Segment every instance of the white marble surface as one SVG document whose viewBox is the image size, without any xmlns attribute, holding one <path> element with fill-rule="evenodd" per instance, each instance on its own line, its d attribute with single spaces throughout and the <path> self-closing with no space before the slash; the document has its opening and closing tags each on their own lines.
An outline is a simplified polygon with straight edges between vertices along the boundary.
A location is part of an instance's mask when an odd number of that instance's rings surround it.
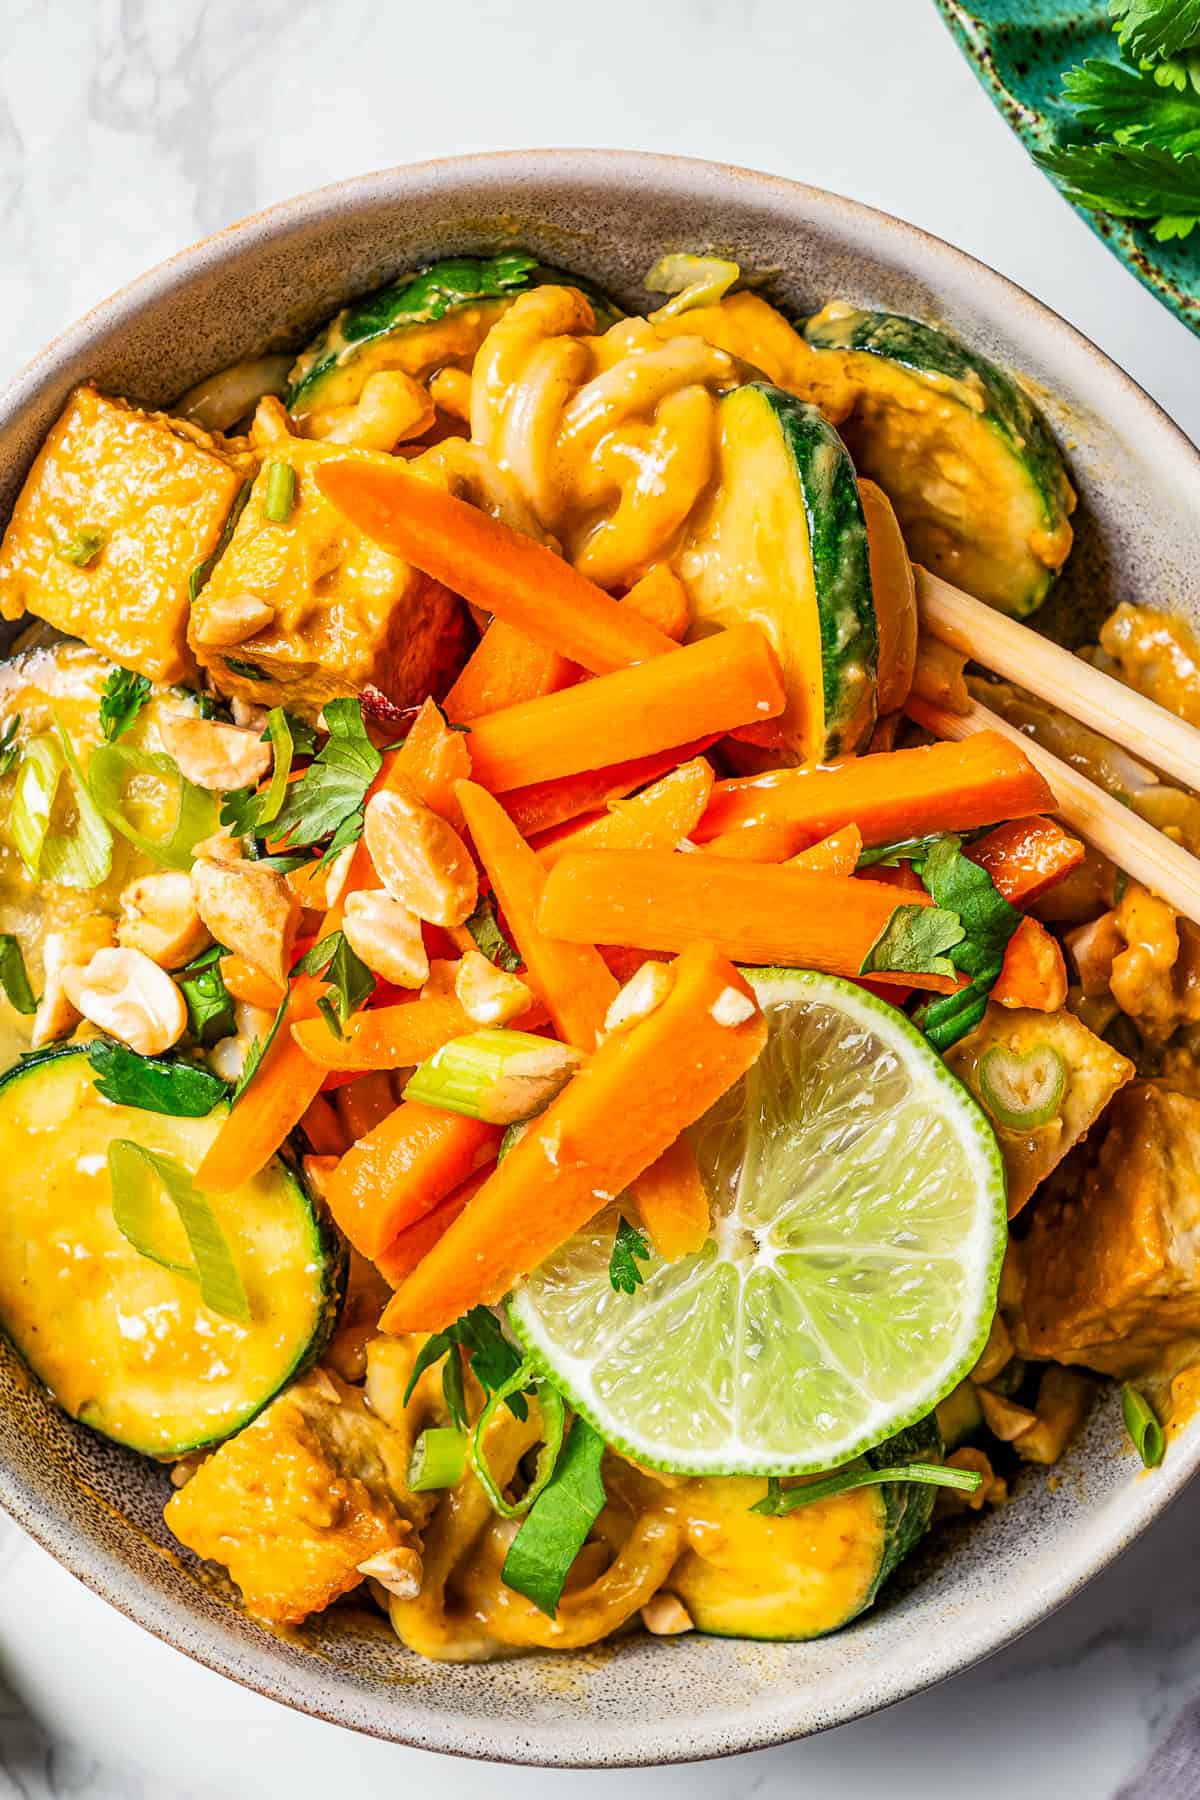
<svg viewBox="0 0 1200 1800">
<path fill-rule="evenodd" d="M 0 48 L 0 377 L 89 304 L 174 249 L 264 203 L 369 168 L 453 152 L 524 145 L 603 144 L 709 155 L 811 180 L 912 218 L 1012 275 L 1090 334 L 1200 439 L 1200 346 L 1126 275 L 1045 184 L 991 110 L 926 0 L 588 0 L 468 0 L 456 8 L 390 0 L 5 0 Z M 698 1769 L 612 1774 L 538 1774 L 452 1763 L 372 1742 L 285 1712 L 193 1666 L 107 1610 L 10 1526 L 0 1524 L 0 1800 L 173 1800 L 432 1789 L 454 1800 L 510 1795 L 767 1799 L 805 1792 L 936 1800 L 969 1790 L 973 1800 L 1109 1797 L 1200 1681 L 1200 1570 L 1188 1499 L 1058 1617 L 976 1672 L 880 1716 L 807 1743 Z"/>
</svg>

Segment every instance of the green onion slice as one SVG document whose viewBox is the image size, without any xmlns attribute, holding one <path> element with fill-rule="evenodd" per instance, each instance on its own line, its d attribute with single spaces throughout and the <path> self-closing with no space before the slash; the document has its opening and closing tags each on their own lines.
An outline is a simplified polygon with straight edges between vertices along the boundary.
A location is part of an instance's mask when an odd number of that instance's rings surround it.
<svg viewBox="0 0 1200 1800">
<path fill-rule="evenodd" d="M 174 761 L 166 754 L 145 752 L 119 742 L 97 746 L 91 755 L 87 780 L 92 799 L 104 820 L 147 856 L 169 868 L 191 870 L 195 844 L 217 831 L 218 811 L 215 796 L 184 779 Z M 152 777 L 158 781 L 178 784 L 178 807 L 173 827 L 167 836 L 154 839 L 137 830 L 126 815 L 126 785 L 137 777 Z"/>
<path fill-rule="evenodd" d="M 1022 1053 L 997 1045 L 991 1046 L 979 1060 L 980 1091 L 984 1106 L 998 1124 L 1017 1130 L 1028 1131 L 1044 1126 L 1058 1115 L 1066 1083 L 1066 1067 L 1062 1057 L 1050 1043 L 1039 1043 Z"/>
<path fill-rule="evenodd" d="M 285 523 L 290 516 L 294 503 L 296 483 L 295 471 L 289 463 L 277 460 L 269 464 L 267 471 L 266 492 L 263 511 L 266 520 L 277 523 Z"/>
<path fill-rule="evenodd" d="M 521 1517 L 528 1513 L 553 1476 L 565 1433 L 565 1408 L 559 1392 L 538 1373 L 531 1362 L 525 1360 L 505 1382 L 490 1393 L 472 1432 L 470 1451 L 471 1465 L 495 1512 L 505 1518 Z M 536 1389 L 542 1420 L 542 1443 L 538 1453 L 534 1478 L 525 1494 L 516 1502 L 507 1501 L 487 1464 L 483 1441 L 485 1432 L 498 1407 L 512 1396 L 532 1387 Z"/>
<path fill-rule="evenodd" d="M 749 1511 L 770 1516 L 783 1516 L 801 1507 L 862 1487 L 893 1482 L 913 1482 L 973 1493 L 981 1485 L 982 1477 L 979 1472 L 953 1468 L 938 1464 L 916 1463 L 842 1470 L 823 1479 L 785 1490 L 777 1478 L 769 1478 L 767 1494 Z"/>
<path fill-rule="evenodd" d="M 570 1570 L 606 1500 L 601 1470 L 605 1447 L 602 1439 L 580 1414 L 572 1422 L 556 1471 L 531 1508 L 511 1544 L 501 1572 L 504 1584 L 529 1598 L 543 1612 L 553 1618 Z"/>
<path fill-rule="evenodd" d="M 139 1253 L 160 1266 L 198 1284 L 204 1305 L 222 1316 L 246 1325 L 251 1320 L 248 1299 L 227 1241 L 206 1198 L 196 1190 L 188 1172 L 174 1158 L 147 1149 L 131 1140 L 118 1138 L 110 1143 L 107 1155 L 114 1219 L 123 1236 Z M 163 1246 L 160 1190 L 169 1198 L 187 1239 L 191 1260 L 185 1263 Z"/>
<path fill-rule="evenodd" d="M 1121 1387 L 1121 1405 L 1125 1426 L 1145 1468 L 1157 1467 L 1161 1462 L 1165 1451 L 1165 1437 L 1161 1424 L 1146 1398 L 1138 1389 L 1127 1383 Z"/>
<path fill-rule="evenodd" d="M 465 1435 L 454 1427 L 430 1427 L 421 1432 L 414 1444 L 408 1471 L 408 1485 L 414 1493 L 457 1487 L 465 1474 L 468 1445 Z"/>
<path fill-rule="evenodd" d="M 277 706 L 268 713 L 267 734 L 273 750 L 273 767 L 271 781 L 257 811 L 257 828 L 269 823 L 278 816 L 287 793 L 289 777 L 294 755 L 294 738 L 290 722 L 284 709 Z M 285 468 L 289 465 L 275 465 Z"/>
<path fill-rule="evenodd" d="M 50 834 L 44 843 L 39 866 L 40 879 L 76 889 L 90 890 L 106 879 L 112 867 L 112 834 L 94 803 L 72 743 L 59 722 L 57 727 L 62 749 L 74 788 L 76 819 L 71 831 Z"/>
<path fill-rule="evenodd" d="M 85 526 L 80 528 L 68 539 L 54 541 L 54 553 L 60 559 L 78 567 L 86 567 L 95 559 L 106 544 L 108 534 L 99 528 Z"/>
<path fill-rule="evenodd" d="M 555 1042 L 530 1033 L 497 1027 L 480 1030 L 448 1042 L 418 1067 L 404 1089 L 404 1098 L 497 1124 L 527 1119 L 544 1109 L 571 1077 L 580 1059 Z"/>
<path fill-rule="evenodd" d="M 655 263 L 645 278 L 644 284 L 649 291 L 674 296 L 649 316 L 666 318 L 697 307 L 717 304 L 740 277 L 740 267 L 736 262 L 715 256 L 700 256 L 688 253 L 667 253 Z"/>
<path fill-rule="evenodd" d="M 30 878 L 37 879 L 42 851 L 49 829 L 52 808 L 65 762 L 58 740 L 53 734 L 43 732 L 28 741 L 17 773 L 10 811 L 10 833 Z"/>
</svg>

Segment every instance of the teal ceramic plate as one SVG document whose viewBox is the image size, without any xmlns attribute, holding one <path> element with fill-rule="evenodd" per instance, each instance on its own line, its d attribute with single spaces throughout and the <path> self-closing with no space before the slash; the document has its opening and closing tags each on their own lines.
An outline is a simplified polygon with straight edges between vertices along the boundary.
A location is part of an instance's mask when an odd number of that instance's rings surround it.
<svg viewBox="0 0 1200 1800">
<path fill-rule="evenodd" d="M 1044 150 L 1081 136 L 1071 112 L 1060 100 L 1062 73 L 1087 56 L 1118 60 L 1106 2 L 1075 5 L 1054 0 L 934 0 L 992 100 L 1030 151 Z M 1181 241 L 1159 245 L 1145 226 L 1078 208 L 1082 217 L 1137 277 L 1193 330 L 1200 334 L 1200 231 Z"/>
</svg>

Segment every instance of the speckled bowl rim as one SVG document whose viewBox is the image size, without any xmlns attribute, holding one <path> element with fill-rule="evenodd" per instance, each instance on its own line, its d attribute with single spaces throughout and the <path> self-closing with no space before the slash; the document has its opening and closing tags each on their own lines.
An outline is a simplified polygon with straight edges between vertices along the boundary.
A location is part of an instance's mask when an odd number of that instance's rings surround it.
<svg viewBox="0 0 1200 1800">
<path fill-rule="evenodd" d="M 586 177 L 690 201 L 724 187 L 810 225 L 856 229 L 902 268 L 936 277 L 940 290 L 969 305 L 973 293 L 1004 304 L 1015 336 L 1034 332 L 1045 356 L 1100 411 L 1153 450 L 1157 473 L 1176 502 L 1200 518 L 1200 451 L 1157 403 L 1085 336 L 1019 286 L 945 241 L 882 211 L 816 187 L 733 165 L 661 154 L 599 149 L 487 152 L 396 167 L 337 182 L 264 209 L 170 257 L 95 306 L 42 349 L 0 393 L 0 426 L 17 418 L 100 333 L 109 334 L 200 276 L 218 275 L 263 241 L 434 185 L 440 195 L 509 185 L 520 180 L 550 190 Z M 685 1731 L 678 1719 L 640 1734 L 636 1747 L 601 1756 L 572 1757 L 554 1742 L 538 1743 L 521 1719 L 473 1721 L 430 1714 L 414 1700 L 412 1723 L 371 1719 L 335 1692 L 322 1704 L 297 1671 L 277 1663 L 268 1678 L 247 1668 L 244 1648 L 180 1604 L 148 1590 L 105 1548 L 74 1536 L 66 1516 L 44 1507 L 16 1471 L 0 1463 L 0 1506 L 72 1575 L 135 1623 L 191 1659 L 253 1691 L 312 1716 L 394 1742 L 479 1759 L 558 1768 L 631 1767 L 694 1761 L 766 1747 L 850 1721 L 912 1696 L 1000 1651 L 1057 1609 L 1120 1555 L 1184 1491 L 1200 1463 L 1200 1427 L 1178 1438 L 1164 1467 L 1132 1482 L 1117 1530 L 1081 1529 L 1060 1559 L 1055 1580 L 1037 1589 L 1014 1581 L 1008 1599 L 981 1617 L 960 1613 L 939 1644 L 923 1646 L 912 1667 L 891 1672 L 867 1702 L 849 1695 L 831 1706 L 814 1728 L 810 1705 L 781 1686 L 744 1717 L 702 1710 Z"/>
</svg>

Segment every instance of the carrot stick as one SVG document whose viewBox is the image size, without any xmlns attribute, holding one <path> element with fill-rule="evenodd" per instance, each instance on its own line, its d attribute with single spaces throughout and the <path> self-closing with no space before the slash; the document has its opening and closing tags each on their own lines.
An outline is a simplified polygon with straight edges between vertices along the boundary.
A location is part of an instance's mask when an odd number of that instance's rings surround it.
<svg viewBox="0 0 1200 1800">
<path fill-rule="evenodd" d="M 680 1137 L 636 1178 L 632 1190 L 642 1222 L 657 1252 L 668 1262 L 700 1251 L 708 1236 L 710 1221 L 709 1201 L 691 1148 L 685 1137 Z"/>
<path fill-rule="evenodd" d="M 300 1122 L 301 1128 L 308 1138 L 315 1155 L 340 1157 L 350 1145 L 342 1123 L 330 1101 L 322 1094 L 318 1093 L 307 1108 Z"/>
<path fill-rule="evenodd" d="M 790 855 L 846 824 L 857 823 L 866 844 L 986 825 L 1055 807 L 1051 790 L 1020 747 L 993 732 L 981 731 L 961 741 L 849 759 L 835 766 L 788 769 L 716 783 L 708 810 L 694 836 L 702 844 L 724 833 L 765 823 L 790 827 L 795 836 Z"/>
<path fill-rule="evenodd" d="M 351 1145 L 364 1137 L 395 1110 L 398 1098 L 392 1089 L 389 1071 L 364 1072 L 341 1084 L 335 1095 L 333 1104 Z"/>
<path fill-rule="evenodd" d="M 402 471 L 347 462 L 327 462 L 315 475 L 322 493 L 368 537 L 478 606 L 597 675 L 661 656 L 675 647 L 672 640 L 578 573 L 563 558 L 442 489 Z"/>
<path fill-rule="evenodd" d="M 1056 821 L 1042 817 L 1012 819 L 965 849 L 966 856 L 986 870 L 1000 893 L 1013 904 L 1027 906 L 1082 863 L 1086 854 L 1084 845 L 1065 831 Z"/>
<path fill-rule="evenodd" d="M 856 825 L 851 824 L 831 834 L 791 859 L 791 866 L 837 875 L 853 875 L 863 847 L 861 834 Z"/>
<path fill-rule="evenodd" d="M 490 881 L 516 947 L 525 964 L 529 981 L 546 1005 L 557 1033 L 563 1040 L 589 1052 L 594 1049 L 608 1009 L 619 988 L 593 945 L 585 943 L 562 944 L 546 936 L 537 926 L 537 911 L 547 874 L 533 851 L 525 842 L 498 802 L 475 782 L 463 782 L 457 792 L 476 853 Z"/>
<path fill-rule="evenodd" d="M 408 1068 L 422 1061 L 454 1037 L 469 1033 L 478 1028 L 451 993 L 415 999 L 355 1013 L 346 1023 L 341 1040 L 334 1036 L 323 1018 L 305 1021 L 293 1026 L 293 1036 L 308 1056 L 328 1071 L 351 1071 Z M 536 1005 L 512 1023 L 514 1029 L 533 1030 L 546 1021 L 546 1009 Z"/>
<path fill-rule="evenodd" d="M 457 781 L 470 778 L 472 765 L 467 734 L 450 728 L 433 698 L 426 698 L 408 735 L 396 756 L 394 775 L 408 782 L 423 802 L 457 827 L 461 822 L 455 795 Z"/>
<path fill-rule="evenodd" d="M 590 771 L 513 790 L 505 794 L 502 804 L 519 831 L 527 839 L 584 815 L 597 812 L 703 752 L 716 740 L 707 736 L 686 745 Z"/>
<path fill-rule="evenodd" d="M 1028 1008 L 1044 1012 L 1057 1012 L 1066 1002 L 1068 985 L 1065 963 L 1061 948 L 1043 925 L 1031 917 L 1024 917 L 1009 941 L 1001 973 L 992 989 L 991 998 L 1006 1007 Z"/>
<path fill-rule="evenodd" d="M 700 849 L 707 855 L 716 855 L 736 860 L 776 864 L 794 858 L 798 841 L 803 842 L 808 834 L 799 833 L 794 825 L 783 822 L 763 819 L 717 835 L 694 847 Z"/>
<path fill-rule="evenodd" d="M 396 1290 L 419 1263 L 479 1190 L 492 1172 L 489 1165 L 456 1188 L 425 1215 L 402 1231 L 375 1259 L 375 1265 L 387 1283 Z"/>
<path fill-rule="evenodd" d="M 710 941 L 733 960 L 754 964 L 797 966 L 853 977 L 899 903 L 894 889 L 879 882 L 809 872 L 796 868 L 706 858 L 700 875 L 697 859 L 669 852 L 615 850 L 565 856 L 548 875 L 538 918 L 542 930 L 559 939 L 681 951 L 692 943 Z M 903 985 L 952 992 L 957 984 L 949 978 L 908 972 L 895 976 Z M 930 903 L 928 895 L 904 896 L 919 905 Z"/>
<path fill-rule="evenodd" d="M 616 848 L 673 848 L 689 835 L 704 812 L 714 780 L 711 766 L 701 757 L 684 764 L 631 799 L 613 802 L 607 812 L 593 819 L 566 826 L 535 847 L 543 867 L 549 869 L 568 851 Z"/>
<path fill-rule="evenodd" d="M 408 1101 L 401 1104 L 348 1150 L 327 1182 L 327 1200 L 335 1221 L 353 1246 L 373 1261 L 401 1232 L 422 1218 L 496 1152 L 502 1134 L 498 1128 L 475 1119 Z"/>
<path fill-rule="evenodd" d="M 744 1073 L 762 1049 L 767 1027 L 741 974 L 709 945 L 695 945 L 675 962 L 673 988 L 659 1007 L 628 1030 L 612 1034 L 510 1152 L 393 1298 L 380 1323 L 388 1332 L 442 1328 L 478 1302 L 494 1302 L 662 1155 L 694 1120 Z"/>
<path fill-rule="evenodd" d="M 272 1012 L 278 1008 L 284 996 L 284 990 L 267 975 L 236 953 L 230 953 L 220 959 L 219 969 L 226 988 L 234 999 Z"/>
<path fill-rule="evenodd" d="M 682 581 L 667 564 L 657 564 L 639 579 L 624 597 L 623 606 L 632 610 L 676 642 L 682 641 L 691 622 L 691 610 L 687 591 Z"/>
<path fill-rule="evenodd" d="M 677 652 L 478 719 L 472 727 L 471 757 L 475 779 L 494 793 L 601 767 L 607 750 L 615 744 L 636 756 L 646 756 L 704 735 L 724 733 L 735 725 L 775 716 L 783 709 L 785 697 L 778 662 L 764 635 L 753 625 L 738 625 L 681 648 Z"/>
</svg>

